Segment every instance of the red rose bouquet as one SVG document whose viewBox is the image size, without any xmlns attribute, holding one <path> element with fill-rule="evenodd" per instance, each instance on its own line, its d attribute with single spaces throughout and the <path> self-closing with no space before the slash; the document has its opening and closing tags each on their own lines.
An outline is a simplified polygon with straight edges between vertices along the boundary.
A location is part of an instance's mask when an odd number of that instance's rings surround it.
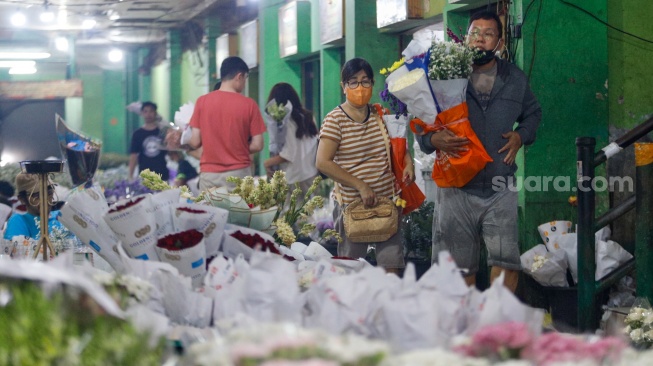
<svg viewBox="0 0 653 366">
<path fill-rule="evenodd" d="M 156 246 L 156 250 L 161 261 L 171 264 L 174 267 L 183 275 L 190 277 L 194 288 L 201 287 L 204 276 L 206 272 L 206 253 L 204 241 L 204 234 L 194 229 L 189 230 L 172 234 L 159 239 Z"/>
<path fill-rule="evenodd" d="M 145 260 L 157 259 L 157 255 L 155 250 L 157 222 L 155 215 L 152 214 L 154 208 L 152 203 L 151 194 L 146 194 L 116 202 L 103 217 L 105 221 L 121 242 L 127 253 L 133 258 Z"/>
<path fill-rule="evenodd" d="M 225 225 L 227 221 L 229 213 L 228 211 L 217 207 L 197 204 L 178 204 L 174 210 L 174 225 L 176 231 L 183 231 L 195 229 L 204 234 L 207 261 L 211 258 L 217 256 L 223 235 Z"/>
</svg>

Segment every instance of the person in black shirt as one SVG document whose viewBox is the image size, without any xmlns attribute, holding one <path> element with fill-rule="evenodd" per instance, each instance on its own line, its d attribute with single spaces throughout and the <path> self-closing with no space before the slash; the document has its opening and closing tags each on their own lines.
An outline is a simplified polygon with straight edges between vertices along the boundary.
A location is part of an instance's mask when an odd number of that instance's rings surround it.
<svg viewBox="0 0 653 366">
<path fill-rule="evenodd" d="M 188 181 L 197 177 L 198 173 L 196 169 L 187 161 L 186 161 L 183 153 L 179 151 L 169 151 L 168 155 L 170 159 L 177 162 L 178 164 L 177 174 L 175 178 L 174 186 L 179 187 L 187 184 Z"/>
<path fill-rule="evenodd" d="M 162 180 L 167 182 L 169 178 L 169 174 L 166 163 L 166 152 L 163 148 L 163 140 L 160 128 L 157 124 L 157 104 L 148 101 L 143 103 L 141 109 L 141 115 L 144 120 L 144 125 L 133 133 L 131 142 L 129 166 L 129 177 L 132 178 L 137 164 L 139 168 L 139 172 L 148 169 L 156 173 L 161 175 Z"/>
</svg>

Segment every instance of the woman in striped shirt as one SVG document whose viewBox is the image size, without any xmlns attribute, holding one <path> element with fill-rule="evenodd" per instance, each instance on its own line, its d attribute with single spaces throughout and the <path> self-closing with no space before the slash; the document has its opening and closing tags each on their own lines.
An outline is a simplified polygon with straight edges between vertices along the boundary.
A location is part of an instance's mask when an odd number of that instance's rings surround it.
<svg viewBox="0 0 653 366">
<path fill-rule="evenodd" d="M 377 264 L 389 272 L 398 273 L 404 268 L 403 249 L 400 230 L 388 240 L 380 243 L 353 243 L 345 236 L 342 213 L 345 207 L 359 197 L 366 206 L 376 206 L 378 197 L 393 197 L 395 178 L 390 167 L 383 136 L 378 121 L 381 117 L 370 103 L 374 81 L 374 75 L 370 65 L 365 59 L 355 58 L 344 64 L 341 73 L 341 87 L 346 97 L 346 101 L 328 113 L 322 124 L 316 162 L 316 167 L 335 182 L 338 193 L 333 215 L 336 229 L 344 240 L 338 246 L 338 255 L 354 258 L 365 257 L 369 244 L 376 246 L 376 254 Z M 411 155 L 406 154 L 406 168 L 403 175 L 405 184 L 415 179 Z"/>
</svg>

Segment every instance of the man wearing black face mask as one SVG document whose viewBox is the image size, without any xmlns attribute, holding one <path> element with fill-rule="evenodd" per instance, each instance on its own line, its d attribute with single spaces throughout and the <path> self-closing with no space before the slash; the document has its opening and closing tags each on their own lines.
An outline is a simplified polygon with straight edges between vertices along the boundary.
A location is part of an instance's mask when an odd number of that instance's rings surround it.
<svg viewBox="0 0 653 366">
<path fill-rule="evenodd" d="M 484 11 L 471 16 L 466 44 L 478 51 L 467 88 L 466 99 L 472 128 L 493 160 L 469 182 L 461 188 L 437 188 L 433 230 L 433 259 L 440 250 L 449 250 L 459 267 L 468 270 L 466 280 L 467 284 L 475 284 L 475 275 L 479 267 L 480 242 L 482 237 L 488 251 L 488 265 L 492 266 L 491 281 L 505 271 L 504 284 L 514 292 L 518 281 L 518 272 L 521 268 L 518 242 L 517 191 L 510 183 L 516 170 L 515 157 L 521 146 L 533 143 L 541 117 L 541 108 L 530 88 L 525 74 L 515 66 L 495 56 L 495 52 L 503 46 L 501 20 L 495 13 Z M 455 156 L 467 150 L 468 138 L 457 136 L 447 129 L 416 137 L 422 151 L 429 153 L 439 150 Z M 513 130 L 515 121 L 519 125 Z"/>
</svg>

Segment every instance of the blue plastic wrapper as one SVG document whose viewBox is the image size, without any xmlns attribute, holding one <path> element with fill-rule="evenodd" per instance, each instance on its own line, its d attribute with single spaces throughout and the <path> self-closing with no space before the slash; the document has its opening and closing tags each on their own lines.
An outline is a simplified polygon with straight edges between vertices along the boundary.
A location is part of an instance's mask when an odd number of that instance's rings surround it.
<svg viewBox="0 0 653 366">
<path fill-rule="evenodd" d="M 67 163 L 74 187 L 82 185 L 90 187 L 95 173 L 98 167 L 100 157 L 101 143 L 70 129 L 58 114 L 56 117 L 56 130 L 59 141 L 62 154 Z"/>
</svg>

